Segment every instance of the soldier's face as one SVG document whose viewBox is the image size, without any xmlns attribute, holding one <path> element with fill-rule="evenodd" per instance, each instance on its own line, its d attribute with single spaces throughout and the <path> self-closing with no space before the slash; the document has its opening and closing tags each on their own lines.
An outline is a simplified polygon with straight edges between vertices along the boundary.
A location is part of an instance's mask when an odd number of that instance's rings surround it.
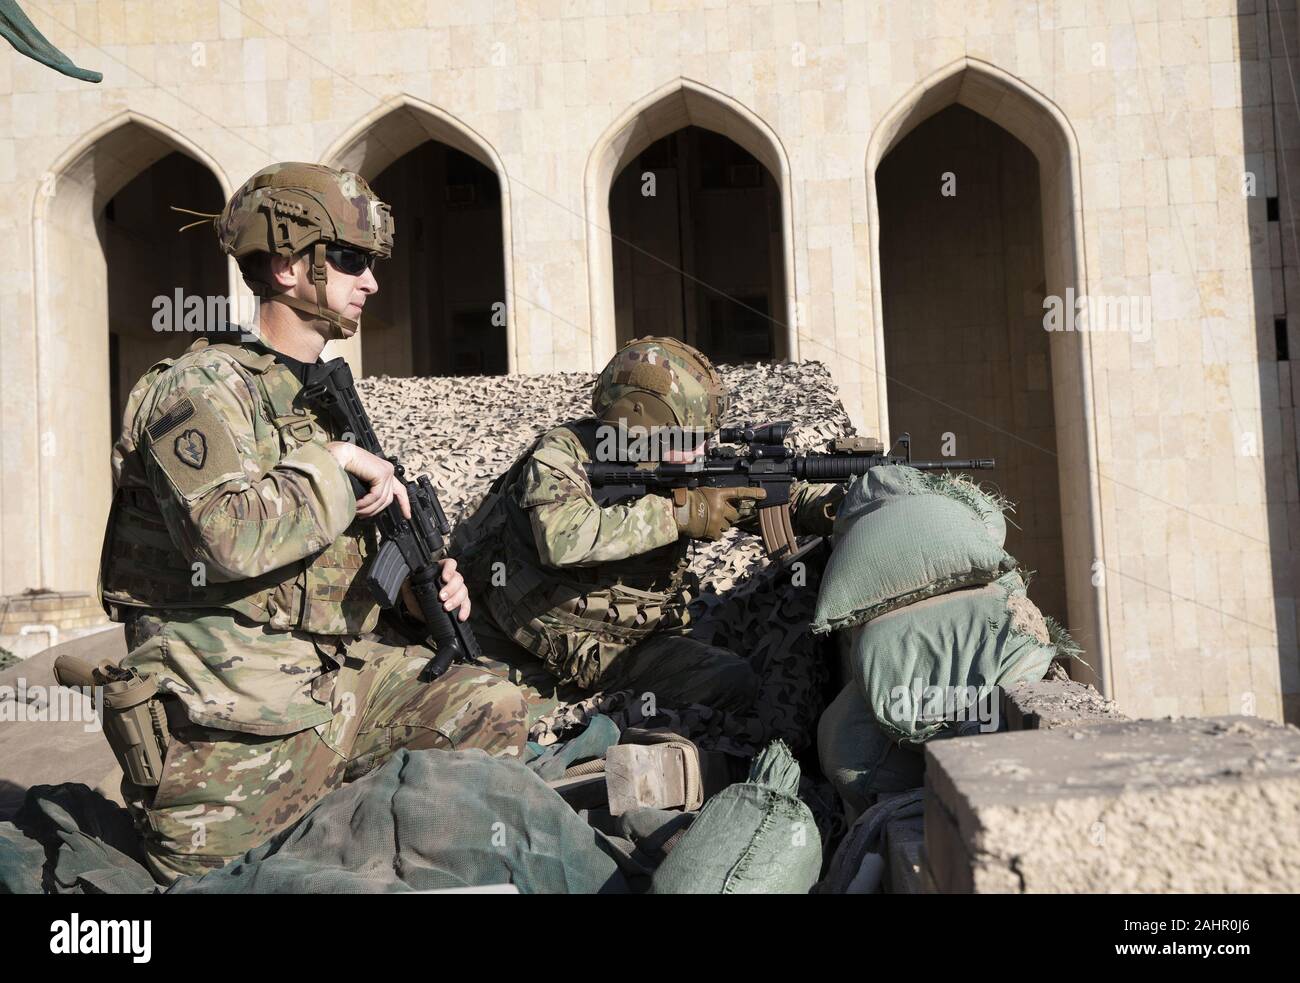
<svg viewBox="0 0 1300 983">
<path fill-rule="evenodd" d="M 326 303 L 331 310 L 347 318 L 359 320 L 368 297 L 378 291 L 378 285 L 373 269 L 368 268 L 358 275 L 347 274 L 327 260 Z M 292 284 L 289 291 L 294 295 L 310 302 L 316 302 L 316 288 L 310 277 L 310 254 L 304 254 L 295 261 L 292 267 Z"/>
<path fill-rule="evenodd" d="M 367 298 L 378 291 L 378 285 L 373 269 L 367 267 L 360 275 L 351 275 L 342 271 L 331 262 L 327 261 L 328 277 L 326 288 L 327 301 L 330 309 L 348 318 L 359 320 Z"/>
</svg>

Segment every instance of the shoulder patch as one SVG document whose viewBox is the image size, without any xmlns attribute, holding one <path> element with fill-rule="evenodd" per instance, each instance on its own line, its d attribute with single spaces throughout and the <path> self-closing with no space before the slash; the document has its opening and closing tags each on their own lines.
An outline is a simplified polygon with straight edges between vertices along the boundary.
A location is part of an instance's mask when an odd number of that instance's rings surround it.
<svg viewBox="0 0 1300 983">
<path fill-rule="evenodd" d="M 271 354 L 259 354 L 243 346 L 226 343 L 218 343 L 208 345 L 208 351 L 214 354 L 221 354 L 232 360 L 237 362 L 249 371 L 260 374 L 268 370 L 272 365 L 276 364 L 275 356 Z"/>
<path fill-rule="evenodd" d="M 164 415 L 146 428 L 150 440 L 156 441 L 170 430 L 194 416 L 195 408 L 191 399 L 187 395 L 169 409 Z"/>
<path fill-rule="evenodd" d="M 201 469 L 205 461 L 207 453 L 206 437 L 201 430 L 189 429 L 176 437 L 173 447 L 175 455 L 184 463 L 196 469 Z"/>
<path fill-rule="evenodd" d="M 173 420 L 168 428 L 159 428 L 159 437 L 154 437 L 155 424 L 161 424 L 174 413 L 177 407 L 172 408 L 147 429 L 150 435 L 148 453 L 181 498 L 188 502 L 225 481 L 246 478 L 242 457 L 230 424 L 202 392 L 190 390 L 177 406 L 188 405 L 191 411 L 181 420 Z"/>
</svg>

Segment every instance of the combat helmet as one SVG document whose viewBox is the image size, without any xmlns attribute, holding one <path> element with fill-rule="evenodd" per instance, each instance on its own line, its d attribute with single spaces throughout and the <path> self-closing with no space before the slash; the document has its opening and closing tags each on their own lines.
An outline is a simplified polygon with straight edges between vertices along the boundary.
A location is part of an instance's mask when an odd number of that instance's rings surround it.
<svg viewBox="0 0 1300 983">
<path fill-rule="evenodd" d="M 729 395 L 716 369 L 704 354 L 681 340 L 663 337 L 646 337 L 631 341 L 620 349 L 600 373 L 594 388 L 592 406 L 595 415 L 604 422 L 628 427 L 661 428 L 680 428 L 710 433 L 716 430 L 729 405 Z"/>
<path fill-rule="evenodd" d="M 326 249 L 329 244 L 342 244 L 385 258 L 391 255 L 394 225 L 389 206 L 380 200 L 360 175 L 312 163 L 287 162 L 271 165 L 257 172 L 240 187 L 213 221 L 221 249 L 238 261 L 259 251 L 291 258 L 306 249 L 311 249 L 310 278 L 316 286 L 316 304 L 275 291 L 270 284 L 253 281 L 249 285 L 264 301 L 280 303 L 327 322 L 335 339 L 353 334 L 359 323 L 329 309 L 326 297 Z"/>
</svg>

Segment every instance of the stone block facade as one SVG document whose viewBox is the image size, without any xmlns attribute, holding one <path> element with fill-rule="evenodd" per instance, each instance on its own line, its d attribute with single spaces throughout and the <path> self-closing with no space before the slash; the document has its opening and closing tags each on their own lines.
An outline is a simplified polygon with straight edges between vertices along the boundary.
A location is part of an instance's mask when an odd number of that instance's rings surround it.
<svg viewBox="0 0 1300 983">
<path fill-rule="evenodd" d="M 773 352 L 828 363 L 860 431 L 885 437 L 907 429 L 940 452 L 951 433 L 959 456 L 980 456 L 981 433 L 997 436 L 1008 469 L 994 477 L 1021 507 L 1025 560 L 1039 566 L 1050 609 L 1080 637 L 1097 684 L 1129 714 L 1300 714 L 1295 565 L 1300 526 L 1292 349 L 1300 350 L 1290 302 L 1300 297 L 1297 233 L 1300 127 L 1294 83 L 1300 55 L 1296 0 L 894 0 L 806 3 L 709 0 L 493 0 L 489 2 L 50 2 L 28 11 L 39 28 L 77 63 L 105 73 L 98 86 L 63 77 L 4 48 L 0 61 L 0 596 L 33 588 L 91 591 L 109 497 L 110 365 L 135 364 L 110 342 L 109 320 L 133 315 L 111 283 L 113 200 L 154 164 L 177 152 L 211 175 L 203 186 L 221 198 L 271 160 L 316 160 L 353 168 L 371 178 L 431 139 L 470 157 L 497 176 L 507 369 L 526 373 L 598 368 L 615 348 L 620 313 L 610 211 L 612 182 L 656 141 L 690 125 L 727 137 L 763 166 L 770 195 Z M 888 175 L 890 161 L 917 160 L 918 173 Z M 398 250 L 418 234 L 397 215 Z M 1037 335 L 1054 303 L 1059 330 Z M 1089 300 L 1089 321 L 1075 321 L 1080 297 Z M 359 343 L 344 351 L 366 371 Z"/>
</svg>

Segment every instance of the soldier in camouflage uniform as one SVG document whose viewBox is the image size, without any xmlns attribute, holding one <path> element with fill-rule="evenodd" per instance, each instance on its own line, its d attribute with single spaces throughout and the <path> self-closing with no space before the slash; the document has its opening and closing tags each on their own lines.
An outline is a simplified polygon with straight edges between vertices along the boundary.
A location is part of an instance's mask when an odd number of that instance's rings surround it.
<svg viewBox="0 0 1300 983">
<path fill-rule="evenodd" d="M 214 222 L 222 248 L 239 261 L 248 285 L 262 297 L 259 344 L 209 344 L 201 338 L 180 358 L 155 364 L 131 392 L 113 458 L 114 494 L 101 563 L 101 598 L 112 619 L 126 622 L 127 667 L 156 679 L 160 695 L 153 710 L 163 764 L 156 787 L 122 784 L 155 875 L 165 880 L 223 865 L 299 818 L 326 793 L 381 763 L 395 748 L 480 748 L 494 755 L 519 755 L 526 740 L 525 707 L 519 690 L 499 675 L 456 665 L 430 685 L 416 679 L 432 653 L 380 629 L 378 608 L 363 583 L 365 564 L 376 548 L 369 519 L 396 500 L 410 511 L 391 464 L 346 441 L 295 399 L 327 340 L 352 335 L 367 297 L 377 289 L 372 262 L 392 249 L 390 212 L 359 176 L 311 164 L 281 164 L 262 170 L 241 187 Z M 453 560 L 445 560 L 440 597 L 463 621 L 470 614 L 467 591 Z M 349 473 L 370 490 L 356 500 Z"/>
<path fill-rule="evenodd" d="M 745 712 L 755 700 L 760 680 L 746 659 L 727 649 L 692 639 L 687 607 L 697 586 L 688 569 L 689 544 L 693 539 L 718 540 L 731 526 L 752 527 L 761 488 L 678 489 L 671 497 L 650 494 L 630 504 L 598 506 L 582 465 L 603 458 L 602 447 L 636 445 L 621 435 L 658 434 L 670 448 L 659 460 L 685 462 L 703 453 L 701 436 L 715 431 L 729 401 L 719 375 L 702 353 L 673 338 L 642 338 L 623 347 L 600 374 L 593 392 L 593 417 L 567 423 L 544 434 L 494 485 L 478 511 L 457 530 L 456 550 L 474 595 L 495 629 L 537 658 L 558 680 L 588 691 L 629 690 L 652 695 L 656 704 L 668 707 L 698 704 L 730 712 Z M 797 532 L 828 534 L 842 487 L 796 483 L 791 492 L 791 517 Z M 661 441 L 641 441 L 654 451 Z"/>
</svg>

